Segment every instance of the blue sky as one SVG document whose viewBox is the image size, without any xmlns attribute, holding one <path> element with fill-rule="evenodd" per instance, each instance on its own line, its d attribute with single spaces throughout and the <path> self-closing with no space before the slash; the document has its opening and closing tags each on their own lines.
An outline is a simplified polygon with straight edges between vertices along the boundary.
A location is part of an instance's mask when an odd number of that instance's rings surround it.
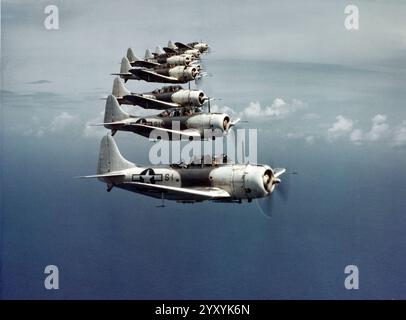
<svg viewBox="0 0 406 320">
<path fill-rule="evenodd" d="M 2 1 L 2 197 L 1 294 L 3 298 L 258 298 L 262 299 L 283 298 L 405 298 L 405 196 L 406 113 L 404 108 L 406 76 L 406 29 L 402 20 L 406 12 L 405 4 L 395 1 L 355 1 L 360 10 L 360 31 L 348 31 L 343 26 L 345 1 L 302 3 L 298 1 L 249 3 L 223 2 L 154 2 L 133 1 L 107 2 L 53 1 L 60 9 L 60 31 L 46 31 L 43 25 L 45 1 Z M 229 112 L 248 121 L 243 127 L 259 129 L 260 162 L 286 166 L 300 172 L 290 180 L 290 197 L 286 203 L 276 195 L 272 220 L 264 218 L 254 204 L 232 205 L 207 203 L 192 205 L 169 203 L 167 208 L 158 210 L 156 200 L 119 190 L 107 194 L 98 181 L 77 181 L 72 176 L 95 173 L 100 137 L 107 132 L 103 129 L 90 129 L 86 124 L 101 121 L 105 102 L 99 99 L 110 93 L 114 78 L 108 74 L 118 71 L 120 61 L 129 45 L 140 55 L 158 45 L 164 46 L 169 39 L 176 41 L 203 40 L 210 43 L 214 52 L 204 57 L 205 68 L 212 75 L 201 86 L 211 96 L 221 98 L 212 108 Z M 132 134 L 118 133 L 115 139 L 124 156 L 135 163 L 147 164 L 150 141 Z M 59 265 L 62 289 L 50 292 L 43 287 L 43 268 L 49 264 Z M 347 291 L 343 286 L 345 265 L 356 264 L 360 270 L 360 291 Z M 142 92 L 160 85 L 128 81 L 128 89 Z M 135 115 L 139 109 L 129 108 Z"/>
</svg>

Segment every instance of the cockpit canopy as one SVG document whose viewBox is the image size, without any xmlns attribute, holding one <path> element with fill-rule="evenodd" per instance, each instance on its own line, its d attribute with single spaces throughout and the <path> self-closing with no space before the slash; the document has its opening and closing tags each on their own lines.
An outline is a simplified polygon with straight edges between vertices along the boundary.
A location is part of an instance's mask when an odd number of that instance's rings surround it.
<svg viewBox="0 0 406 320">
<path fill-rule="evenodd" d="M 182 89 L 183 88 L 179 85 L 174 85 L 170 86 L 165 86 L 161 88 L 155 90 L 151 92 L 155 94 L 169 93 L 178 91 Z"/>
<path fill-rule="evenodd" d="M 208 155 L 196 156 L 192 158 L 185 162 L 181 162 L 176 164 L 172 164 L 172 167 L 185 168 L 202 167 L 206 166 L 210 166 L 210 167 L 219 165 L 224 164 L 229 164 L 233 162 L 228 158 L 227 154 L 222 154 L 220 155 L 214 156 Z"/>
<path fill-rule="evenodd" d="M 165 110 L 156 116 L 163 118 L 172 117 L 174 117 L 189 116 L 200 112 L 202 111 L 200 107 L 196 107 L 192 108 L 188 107 L 183 108 L 169 109 Z"/>
</svg>

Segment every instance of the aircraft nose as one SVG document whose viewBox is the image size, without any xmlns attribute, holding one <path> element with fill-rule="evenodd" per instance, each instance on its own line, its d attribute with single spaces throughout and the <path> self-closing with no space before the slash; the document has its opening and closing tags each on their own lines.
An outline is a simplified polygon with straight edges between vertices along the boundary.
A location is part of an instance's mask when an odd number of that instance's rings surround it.
<svg viewBox="0 0 406 320">
<path fill-rule="evenodd" d="M 223 119 L 223 129 L 224 131 L 228 131 L 228 130 L 230 126 L 230 118 L 227 116 L 226 115 Z"/>
<path fill-rule="evenodd" d="M 204 93 L 202 90 L 199 94 L 198 100 L 199 98 L 199 103 L 202 104 L 207 100 L 207 98 Z"/>
</svg>

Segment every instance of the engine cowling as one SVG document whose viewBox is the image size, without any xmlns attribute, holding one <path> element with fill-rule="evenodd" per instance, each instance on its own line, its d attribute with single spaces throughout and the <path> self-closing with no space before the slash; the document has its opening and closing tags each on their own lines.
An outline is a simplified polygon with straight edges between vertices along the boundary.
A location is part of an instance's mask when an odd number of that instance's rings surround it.
<svg viewBox="0 0 406 320">
<path fill-rule="evenodd" d="M 183 66 L 187 66 L 191 63 L 191 59 L 190 56 L 183 56 L 177 55 L 175 56 L 174 56 L 167 58 L 167 63 L 171 65 Z"/>
<path fill-rule="evenodd" d="M 201 106 L 205 101 L 207 99 L 203 91 L 199 90 L 180 90 L 176 92 L 171 96 L 173 102 L 178 103 L 183 106 Z"/>
<path fill-rule="evenodd" d="M 179 66 L 169 69 L 169 75 L 172 77 L 174 77 L 182 81 L 190 81 L 195 79 L 195 78 L 198 74 L 198 70 L 194 67 L 188 67 Z"/>
<path fill-rule="evenodd" d="M 196 58 L 198 58 L 200 56 L 201 52 L 197 49 L 190 49 L 185 51 L 186 54 L 190 54 L 194 56 Z"/>
<path fill-rule="evenodd" d="M 215 114 L 211 114 L 210 122 L 209 124 L 210 128 L 219 130 L 226 131 L 229 129 L 230 123 L 230 118 L 228 115 L 224 114 L 214 113 Z"/>
<path fill-rule="evenodd" d="M 200 51 L 200 52 L 204 52 L 208 50 L 208 45 L 205 43 L 198 43 L 194 45 L 194 48 Z"/>
<path fill-rule="evenodd" d="M 210 174 L 210 179 L 212 183 L 212 186 L 222 188 L 228 191 L 233 199 L 251 199 L 265 197 L 272 191 L 275 185 L 273 179 L 274 176 L 273 171 L 269 166 L 259 165 L 237 165 L 220 167 L 213 170 Z"/>
<path fill-rule="evenodd" d="M 187 119 L 186 124 L 187 127 L 199 130 L 204 138 L 209 139 L 215 139 L 215 137 L 221 137 L 225 134 L 223 133 L 228 130 L 230 123 L 230 117 L 225 114 L 219 114 L 221 113 L 214 114 L 200 113 L 202 114 L 197 114 Z"/>
</svg>

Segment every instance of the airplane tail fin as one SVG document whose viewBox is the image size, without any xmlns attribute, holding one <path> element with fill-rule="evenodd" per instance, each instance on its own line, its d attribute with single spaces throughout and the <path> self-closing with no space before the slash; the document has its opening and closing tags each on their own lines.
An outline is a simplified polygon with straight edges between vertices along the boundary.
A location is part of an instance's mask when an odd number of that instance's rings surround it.
<svg viewBox="0 0 406 320">
<path fill-rule="evenodd" d="M 128 113 L 123 110 L 120 106 L 117 100 L 113 95 L 109 95 L 106 102 L 105 108 L 104 123 L 116 122 L 124 120 L 130 117 Z"/>
<path fill-rule="evenodd" d="M 154 57 L 149 49 L 146 49 L 145 54 L 145 60 L 151 59 L 155 58 Z"/>
<path fill-rule="evenodd" d="M 130 72 L 128 71 L 132 69 L 130 68 L 132 68 L 128 59 L 126 58 L 128 57 L 123 57 L 121 63 L 120 74 L 125 74 Z"/>
<path fill-rule="evenodd" d="M 155 50 L 155 54 L 158 55 L 164 54 L 165 53 L 161 47 L 157 46 Z"/>
<path fill-rule="evenodd" d="M 136 167 L 134 163 L 127 161 L 121 154 L 112 136 L 107 135 L 102 138 L 100 145 L 99 157 L 97 171 L 97 175 L 104 175 L 108 173 Z"/>
<path fill-rule="evenodd" d="M 127 54 L 126 56 L 129 61 L 129 62 L 133 62 L 142 60 L 142 59 L 135 55 L 135 54 L 132 49 L 133 48 L 128 48 L 127 50 Z"/>
<path fill-rule="evenodd" d="M 177 49 L 177 47 L 173 44 L 171 40 L 169 40 L 168 43 L 167 47 L 173 49 Z"/>
<path fill-rule="evenodd" d="M 114 79 L 112 91 L 112 95 L 116 97 L 123 97 L 127 95 L 131 95 L 131 92 L 126 88 L 125 87 L 122 81 L 119 77 L 117 77 Z"/>
</svg>

